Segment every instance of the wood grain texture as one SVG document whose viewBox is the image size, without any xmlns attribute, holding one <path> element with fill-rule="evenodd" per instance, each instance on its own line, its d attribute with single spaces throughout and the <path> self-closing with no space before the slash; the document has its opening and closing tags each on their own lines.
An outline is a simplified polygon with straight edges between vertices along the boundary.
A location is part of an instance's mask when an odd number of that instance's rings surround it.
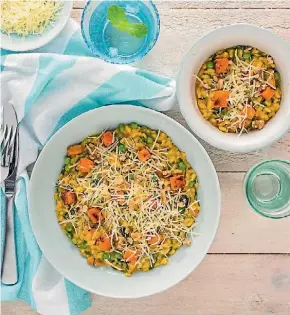
<svg viewBox="0 0 290 315">
<path fill-rule="evenodd" d="M 200 9 L 213 8 L 217 9 L 221 8 L 226 9 L 235 9 L 239 8 L 250 9 L 262 8 L 260 9 L 270 8 L 274 9 L 279 8 L 290 8 L 289 0 L 280 0 L 276 1 L 270 0 L 262 0 L 258 1 L 248 0 L 231 0 L 233 1 L 225 0 L 197 0 L 193 1 L 179 0 L 169 0 L 170 6 L 171 8 L 186 9 Z M 85 0 L 73 0 L 75 9 L 83 8 L 87 1 Z M 154 0 L 154 3 L 159 6 L 166 1 L 162 0 Z"/>
<path fill-rule="evenodd" d="M 262 217 L 251 210 L 247 204 L 243 192 L 243 183 L 244 173 L 218 173 L 221 187 L 222 201 L 221 214 L 219 227 L 214 241 L 210 249 L 209 253 L 290 253 L 290 217 L 282 220 L 274 220 Z"/>
<path fill-rule="evenodd" d="M 158 314 L 167 315 L 265 315 L 273 314 L 278 315 L 290 315 L 290 255 L 208 255 L 192 274 L 179 284 L 164 292 L 150 297 L 133 300 L 111 299 L 93 295 L 93 306 L 81 315 L 154 315 Z M 21 302 L 2 303 L 2 315 L 36 315 L 29 306 Z"/>
<path fill-rule="evenodd" d="M 200 9 L 188 10 L 172 9 L 172 2 L 158 2 L 157 7 L 159 8 L 161 21 L 162 23 L 160 37 L 156 45 L 151 52 L 141 61 L 135 64 L 136 66 L 150 70 L 173 77 L 176 77 L 182 58 L 192 45 L 194 41 L 214 28 L 224 25 L 234 23 L 246 23 L 250 22 L 270 29 L 290 43 L 290 10 L 284 9 L 278 9 L 274 10 L 266 9 L 239 9 L 235 10 L 223 9 Z M 254 164 L 263 160 L 272 158 L 281 159 L 290 159 L 290 132 L 284 138 L 266 149 L 245 154 L 239 154 L 231 153 L 216 149 L 202 141 L 201 141 L 212 159 L 217 170 L 220 171 L 246 171 Z M 188 128 L 186 123 L 179 110 L 178 105 L 170 111 L 166 113 Z M 73 18 L 79 22 L 82 10 L 74 10 L 73 14 Z M 286 1 L 289 5 L 290 1 Z"/>
</svg>

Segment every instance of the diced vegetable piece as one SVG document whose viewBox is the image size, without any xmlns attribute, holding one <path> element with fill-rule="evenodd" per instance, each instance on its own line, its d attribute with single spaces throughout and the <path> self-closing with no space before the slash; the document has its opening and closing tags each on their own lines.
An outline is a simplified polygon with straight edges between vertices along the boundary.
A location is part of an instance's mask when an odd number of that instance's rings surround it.
<svg viewBox="0 0 290 315">
<path fill-rule="evenodd" d="M 270 80 L 268 80 L 268 82 L 269 84 L 274 87 L 276 86 L 275 78 L 273 77 L 272 76 Z"/>
<path fill-rule="evenodd" d="M 152 144 L 153 143 L 153 139 L 150 137 L 149 136 L 146 140 L 147 144 Z"/>
<path fill-rule="evenodd" d="M 185 207 L 181 207 L 181 209 L 179 206 L 178 211 L 183 214 L 185 211 Z"/>
<path fill-rule="evenodd" d="M 266 88 L 261 94 L 261 95 L 264 99 L 269 100 L 274 96 L 275 92 L 275 90 L 270 88 L 271 87 L 266 87 Z"/>
<path fill-rule="evenodd" d="M 65 165 L 69 165 L 71 162 L 71 158 L 67 157 L 64 159 L 64 163 Z"/>
<path fill-rule="evenodd" d="M 94 162 L 91 160 L 87 158 L 81 158 L 78 163 L 78 166 L 77 167 L 79 171 L 85 173 L 89 173 L 92 169 L 94 166 Z"/>
<path fill-rule="evenodd" d="M 83 153 L 84 150 L 82 145 L 71 145 L 73 146 L 69 146 L 67 149 L 67 155 L 73 157 L 71 156 L 75 156 Z"/>
<path fill-rule="evenodd" d="M 106 263 L 100 260 L 96 259 L 94 263 L 95 266 L 102 266 L 106 265 Z"/>
<path fill-rule="evenodd" d="M 219 91 L 214 91 L 212 94 L 211 99 L 213 106 L 213 108 L 225 108 L 229 105 L 227 103 L 230 93 L 231 92 L 227 91 L 217 90 Z"/>
<path fill-rule="evenodd" d="M 120 124 L 119 127 L 119 129 L 122 133 L 125 129 L 125 125 L 124 124 Z"/>
<path fill-rule="evenodd" d="M 150 152 L 145 148 L 141 149 L 138 153 L 138 157 L 141 162 L 146 162 L 151 156 Z"/>
<path fill-rule="evenodd" d="M 73 228 L 71 224 L 68 224 L 68 226 L 67 224 L 65 228 L 67 230 L 65 231 L 72 232 L 72 230 Z"/>
<path fill-rule="evenodd" d="M 87 263 L 91 265 L 95 264 L 94 263 L 94 258 L 95 257 L 91 256 L 87 258 Z"/>
<path fill-rule="evenodd" d="M 137 260 L 138 256 L 137 252 L 129 249 L 125 251 L 123 255 L 123 258 L 127 261 L 133 263 L 135 263 Z"/>
<path fill-rule="evenodd" d="M 126 151 L 126 146 L 122 144 L 120 144 L 119 147 L 119 152 L 123 153 L 124 152 Z"/>
<path fill-rule="evenodd" d="M 251 59 L 251 54 L 249 53 L 244 53 L 243 56 L 243 58 L 247 60 Z"/>
<path fill-rule="evenodd" d="M 158 235 L 155 235 L 148 237 L 147 242 L 149 245 L 156 245 L 161 241 L 161 237 Z"/>
<path fill-rule="evenodd" d="M 114 252 L 114 258 L 119 260 L 120 259 L 122 258 L 122 254 L 117 252 Z"/>
<path fill-rule="evenodd" d="M 151 201 L 150 205 L 152 208 L 153 209 L 157 209 L 158 205 L 158 201 L 156 199 L 152 198 L 151 197 Z"/>
<path fill-rule="evenodd" d="M 245 106 L 241 112 L 241 113 L 244 117 L 246 114 L 247 119 L 252 120 L 256 113 L 256 112 L 253 107 L 249 106 L 247 106 L 247 109 Z"/>
<path fill-rule="evenodd" d="M 229 63 L 229 62 L 228 58 L 217 58 L 219 59 L 215 59 L 215 70 L 217 74 L 219 74 L 224 73 L 228 71 Z"/>
<path fill-rule="evenodd" d="M 183 189 L 185 185 L 185 180 L 183 175 L 177 175 L 179 176 L 174 176 L 170 178 L 171 189 L 174 190 Z"/>
<path fill-rule="evenodd" d="M 214 63 L 212 61 L 208 61 L 206 64 L 207 69 L 213 69 L 214 67 Z"/>
<path fill-rule="evenodd" d="M 133 232 L 132 234 L 131 232 L 131 238 L 132 236 L 133 240 L 140 240 L 142 238 L 142 234 L 137 232 Z"/>
<path fill-rule="evenodd" d="M 65 212 L 63 215 L 64 219 L 69 219 L 69 215 L 68 212 Z"/>
<path fill-rule="evenodd" d="M 252 122 L 252 119 L 246 119 L 243 123 L 243 127 L 245 127 L 245 128 L 250 126 Z"/>
<path fill-rule="evenodd" d="M 93 207 L 95 208 L 89 208 L 87 211 L 88 215 L 90 219 L 93 223 L 98 223 L 104 220 L 104 218 L 102 214 L 101 209 L 97 207 Z"/>
<path fill-rule="evenodd" d="M 189 187 L 192 187 L 190 188 L 194 187 L 195 183 L 195 180 L 193 180 L 189 182 Z"/>
<path fill-rule="evenodd" d="M 136 129 L 138 127 L 137 123 L 133 122 L 130 124 L 130 126 L 132 129 Z"/>
<path fill-rule="evenodd" d="M 109 237 L 105 234 L 103 234 L 97 239 L 96 244 L 99 248 L 100 250 L 105 251 L 109 251 L 111 248 L 111 242 L 110 237 Z"/>
<path fill-rule="evenodd" d="M 104 146 L 108 147 L 109 146 L 113 143 L 113 133 L 110 131 L 106 131 L 102 136 L 101 138 L 104 145 Z"/>
<path fill-rule="evenodd" d="M 280 75 L 277 71 L 276 73 L 275 71 L 274 76 L 275 81 L 280 82 Z"/>
<path fill-rule="evenodd" d="M 178 169 L 182 170 L 184 173 L 186 170 L 186 166 L 184 162 L 182 161 L 181 160 L 178 164 Z"/>
<path fill-rule="evenodd" d="M 76 201 L 76 197 L 75 193 L 70 191 L 65 191 L 67 192 L 63 192 L 61 196 L 62 196 L 62 199 L 65 205 L 71 205 L 75 203 Z"/>
<path fill-rule="evenodd" d="M 109 260 L 110 258 L 110 254 L 108 253 L 104 253 L 103 257 L 105 260 Z"/>
</svg>

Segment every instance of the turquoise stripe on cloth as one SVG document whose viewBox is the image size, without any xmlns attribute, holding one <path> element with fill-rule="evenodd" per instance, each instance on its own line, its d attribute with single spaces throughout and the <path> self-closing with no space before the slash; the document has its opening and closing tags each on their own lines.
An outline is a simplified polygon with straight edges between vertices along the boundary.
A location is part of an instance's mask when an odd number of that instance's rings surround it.
<svg viewBox="0 0 290 315">
<path fill-rule="evenodd" d="M 164 76 L 154 73 L 142 69 L 138 69 L 135 73 L 151 81 L 153 81 L 161 85 L 166 86 L 171 82 L 171 79 L 168 77 Z"/>
<path fill-rule="evenodd" d="M 77 314 L 89 308 L 91 304 L 89 293 L 62 277 L 49 263 L 42 254 L 33 234 L 29 219 L 28 210 L 27 192 L 29 181 L 26 168 L 37 159 L 38 152 L 54 133 L 72 119 L 85 112 L 105 105 L 130 103 L 139 106 L 146 106 L 156 110 L 163 111 L 170 109 L 175 103 L 175 82 L 169 78 L 146 71 L 126 66 L 112 65 L 92 57 L 90 52 L 83 41 L 78 26 L 71 20 L 64 29 L 54 41 L 41 48 L 42 54 L 39 50 L 23 54 L 17 54 L 1 50 L 1 79 L 2 89 L 1 100 L 3 104 L 9 100 L 14 106 L 18 117 L 21 122 L 19 126 L 20 142 L 17 193 L 15 200 L 15 229 L 19 280 L 17 284 L 11 286 L 1 285 L 1 300 L 10 301 L 17 299 L 25 301 L 40 314 L 49 315 L 64 315 Z M 4 195 L 1 188 L 1 254 L 3 250 L 3 238 L 5 227 Z"/>
<path fill-rule="evenodd" d="M 152 98 L 165 88 L 163 87 L 165 86 L 155 83 L 157 81 L 150 80 L 144 76 L 138 76 L 138 80 L 136 80 L 136 72 L 120 72 L 102 85 L 83 99 L 61 117 L 51 135 L 52 135 L 64 125 L 79 115 L 90 110 L 109 104 L 116 104 L 125 102 L 129 103 L 136 100 L 147 100 Z M 145 105 L 139 102 L 140 107 Z M 167 79 L 165 84 L 168 84 Z M 146 87 L 150 85 L 149 89 Z"/>
<path fill-rule="evenodd" d="M 67 280 L 65 280 L 65 284 L 69 301 L 69 306 L 71 315 L 72 314 L 78 314 L 78 313 L 86 310 L 91 305 L 89 293 L 86 291 L 78 287 L 74 284 Z"/>
<path fill-rule="evenodd" d="M 90 56 L 88 57 L 93 56 L 91 52 L 86 45 L 82 38 L 81 32 L 78 28 L 73 35 L 68 43 L 64 53 L 66 55 L 73 55 Z"/>
<path fill-rule="evenodd" d="M 2 56 L 1 57 L 1 61 L 0 70 L 1 72 L 4 71 L 4 67 L 5 68 L 3 64 L 5 63 L 5 55 L 4 55 Z"/>
<path fill-rule="evenodd" d="M 71 68 L 74 64 L 76 60 L 75 58 L 69 58 L 60 62 L 56 57 L 49 55 L 42 54 L 39 58 L 39 65 L 36 80 L 30 93 L 26 100 L 25 107 L 25 114 L 29 111 L 34 102 L 42 92 L 45 87 L 47 88 L 48 86 L 58 74 L 62 73 L 63 70 Z M 46 93 L 50 93 L 49 92 L 46 88 Z"/>
</svg>

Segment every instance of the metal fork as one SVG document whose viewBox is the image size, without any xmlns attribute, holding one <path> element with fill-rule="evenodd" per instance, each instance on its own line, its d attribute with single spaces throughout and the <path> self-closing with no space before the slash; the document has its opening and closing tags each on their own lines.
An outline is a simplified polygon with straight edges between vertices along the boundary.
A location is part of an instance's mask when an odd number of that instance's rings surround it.
<svg viewBox="0 0 290 315">
<path fill-rule="evenodd" d="M 16 131 L 15 143 L 13 147 L 12 158 L 9 175 L 5 181 L 5 185 L 6 213 L 6 228 L 4 241 L 3 256 L 1 274 L 1 280 L 3 284 L 11 285 L 16 284 L 18 280 L 17 265 L 14 230 L 14 202 L 16 183 L 17 176 L 18 156 L 19 146 L 18 127 Z"/>
<path fill-rule="evenodd" d="M 15 143 L 15 139 L 17 131 L 17 127 L 5 125 L 4 128 L 2 135 L 1 144 L 1 182 L 3 182 L 7 177 L 9 173 L 9 168 L 12 161 L 14 147 Z"/>
<path fill-rule="evenodd" d="M 8 175 L 4 182 L 5 203 L 6 219 L 6 225 L 5 232 L 3 236 L 3 241 L 4 245 L 3 250 L 3 257 L 1 271 L 1 280 L 3 284 L 10 285 L 15 284 L 18 280 L 15 240 L 14 221 L 14 201 L 16 182 L 18 159 L 19 144 L 17 115 L 13 106 L 11 103 L 6 103 L 3 108 L 3 120 L 4 124 L 3 133 L 3 139 L 1 147 L 1 168 L 6 172 L 7 166 L 9 170 Z"/>
</svg>

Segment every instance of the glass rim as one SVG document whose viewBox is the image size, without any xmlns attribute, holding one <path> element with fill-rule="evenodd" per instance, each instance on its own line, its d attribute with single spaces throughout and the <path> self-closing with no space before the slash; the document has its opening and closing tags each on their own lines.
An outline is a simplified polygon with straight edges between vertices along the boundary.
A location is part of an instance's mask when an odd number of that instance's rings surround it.
<svg viewBox="0 0 290 315">
<path fill-rule="evenodd" d="M 243 184 L 243 191 L 246 198 L 248 204 L 253 211 L 263 216 L 264 217 L 274 219 L 280 219 L 285 218 L 290 216 L 290 211 L 284 215 L 272 215 L 262 212 L 255 207 L 248 196 L 248 192 L 247 191 L 249 179 L 254 171 L 259 167 L 265 164 L 267 164 L 273 162 L 277 162 L 290 166 L 290 162 L 286 160 L 275 159 L 271 159 L 265 161 L 259 162 L 252 166 L 246 173 L 244 177 Z"/>
<path fill-rule="evenodd" d="M 86 35 L 85 36 L 84 25 L 85 15 L 88 9 L 90 4 L 96 0 L 88 0 L 83 10 L 81 17 L 81 31 L 82 37 L 85 42 L 87 46 L 94 56 L 106 62 L 113 64 L 131 64 L 143 58 L 152 50 L 156 43 L 159 37 L 160 31 L 160 18 L 158 10 L 156 6 L 153 2 L 153 0 L 126 0 L 128 1 L 132 1 L 149 2 L 152 7 L 155 14 L 157 27 L 156 28 L 155 35 L 148 46 L 144 53 L 142 53 L 142 55 L 137 56 L 127 60 L 122 58 L 121 56 L 120 61 L 122 62 L 117 62 L 109 58 L 102 56 L 96 52 L 88 41 Z M 98 2 L 105 1 L 111 1 L 109 0 L 98 0 Z M 123 1 L 121 0 L 115 0 L 118 1 Z"/>
</svg>

